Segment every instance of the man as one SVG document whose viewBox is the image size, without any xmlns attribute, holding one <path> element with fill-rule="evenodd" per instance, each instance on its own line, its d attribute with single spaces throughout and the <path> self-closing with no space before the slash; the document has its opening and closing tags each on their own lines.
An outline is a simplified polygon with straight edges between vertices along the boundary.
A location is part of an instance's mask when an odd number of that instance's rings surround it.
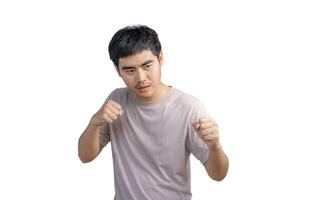
<svg viewBox="0 0 323 200">
<path fill-rule="evenodd" d="M 201 102 L 196 98 L 161 82 L 161 67 L 163 63 L 163 55 L 157 33 L 147 26 L 139 25 L 126 27 L 117 31 L 109 43 L 109 53 L 118 74 L 123 80 L 127 87 L 114 90 L 102 106 L 92 117 L 88 126 L 79 139 L 79 157 L 83 163 L 92 161 L 101 151 L 107 143 L 111 141 L 115 177 L 115 200 L 186 200 L 191 199 L 190 176 L 190 163 L 189 156 L 191 152 L 204 166 L 208 174 L 212 179 L 220 181 L 226 176 L 228 168 L 228 159 L 223 151 L 220 143 L 217 124 L 207 113 Z"/>
</svg>

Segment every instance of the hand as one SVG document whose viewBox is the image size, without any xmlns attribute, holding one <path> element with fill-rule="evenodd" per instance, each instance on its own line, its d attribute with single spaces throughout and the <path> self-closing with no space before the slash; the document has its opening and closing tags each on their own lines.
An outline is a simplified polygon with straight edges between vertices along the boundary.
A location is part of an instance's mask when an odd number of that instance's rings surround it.
<svg viewBox="0 0 323 200">
<path fill-rule="evenodd" d="M 105 122 L 112 123 L 120 116 L 123 114 L 123 109 L 120 104 L 112 100 L 108 100 L 108 101 L 103 104 L 103 105 L 99 110 L 92 118 L 90 123 L 93 125 L 99 126 L 105 123 Z"/>
<path fill-rule="evenodd" d="M 204 118 L 200 118 L 197 122 L 193 123 L 193 126 L 196 131 L 201 139 L 206 143 L 209 149 L 218 150 L 221 148 L 220 142 L 219 139 L 218 126 L 216 122 L 211 118 L 210 117 L 206 117 Z"/>
</svg>

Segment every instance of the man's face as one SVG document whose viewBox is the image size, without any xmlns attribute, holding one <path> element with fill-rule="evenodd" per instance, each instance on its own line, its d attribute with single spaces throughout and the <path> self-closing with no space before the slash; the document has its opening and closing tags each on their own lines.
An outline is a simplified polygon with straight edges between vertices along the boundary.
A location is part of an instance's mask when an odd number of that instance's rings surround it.
<svg viewBox="0 0 323 200">
<path fill-rule="evenodd" d="M 129 89 L 135 93 L 139 100 L 144 101 L 152 101 L 159 97 L 159 93 L 161 92 L 160 82 L 161 76 L 161 66 L 163 62 L 163 56 L 160 52 L 159 58 L 152 54 L 150 50 L 143 51 L 143 52 L 123 58 L 119 58 L 119 75 L 123 80 Z"/>
</svg>

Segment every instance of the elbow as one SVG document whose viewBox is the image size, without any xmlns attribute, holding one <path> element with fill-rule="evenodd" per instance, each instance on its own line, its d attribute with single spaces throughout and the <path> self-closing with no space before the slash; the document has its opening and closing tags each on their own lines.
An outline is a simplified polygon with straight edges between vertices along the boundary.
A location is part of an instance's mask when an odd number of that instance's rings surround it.
<svg viewBox="0 0 323 200">
<path fill-rule="evenodd" d="M 79 158 L 82 163 L 88 163 L 92 161 L 97 157 L 100 152 L 102 148 L 90 150 L 86 149 L 83 148 L 83 149 L 79 147 L 78 152 L 78 156 Z"/>
<path fill-rule="evenodd" d="M 218 171 L 211 171 L 213 172 L 208 171 L 208 174 L 211 179 L 216 181 L 219 182 L 223 180 L 226 176 L 228 172 L 228 168 Z"/>
<path fill-rule="evenodd" d="M 208 176 L 213 180 L 218 181 L 216 182 L 220 182 L 226 177 L 226 173 L 225 175 L 220 176 L 212 175 L 214 176 L 210 175 Z"/>
<path fill-rule="evenodd" d="M 91 160 L 84 159 L 80 159 L 83 164 L 85 164 L 91 162 Z"/>
<path fill-rule="evenodd" d="M 88 158 L 83 156 L 79 154 L 80 155 L 78 155 L 81 162 L 85 164 L 86 163 L 88 163 L 92 161 L 93 159 Z"/>
<path fill-rule="evenodd" d="M 79 158 L 82 163 L 88 163 L 92 161 L 96 158 L 98 154 L 97 152 L 93 153 L 83 152 L 79 152 L 78 155 Z"/>
</svg>

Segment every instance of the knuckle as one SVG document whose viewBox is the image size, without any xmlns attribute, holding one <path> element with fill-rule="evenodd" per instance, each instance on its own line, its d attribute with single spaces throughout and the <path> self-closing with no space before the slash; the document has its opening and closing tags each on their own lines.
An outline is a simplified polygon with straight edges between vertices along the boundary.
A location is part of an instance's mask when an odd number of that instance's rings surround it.
<svg viewBox="0 0 323 200">
<path fill-rule="evenodd" d="M 203 129 L 208 128 L 208 124 L 203 123 L 201 126 Z"/>
<path fill-rule="evenodd" d="M 107 117 L 103 116 L 103 120 L 106 122 L 110 123 L 110 119 Z"/>
<path fill-rule="evenodd" d="M 106 104 L 104 105 L 107 107 L 109 107 L 113 105 L 113 101 L 112 100 L 108 100 Z"/>
<path fill-rule="evenodd" d="M 104 105 L 105 107 L 111 104 L 111 100 L 108 100 Z"/>
<path fill-rule="evenodd" d="M 106 117 L 105 120 L 106 121 L 110 123 L 114 122 L 113 121 L 110 117 Z"/>
<path fill-rule="evenodd" d="M 108 114 L 110 110 L 108 108 L 104 108 L 103 110 L 104 114 Z"/>
<path fill-rule="evenodd" d="M 105 111 L 109 109 L 109 104 L 105 104 L 102 109 Z"/>
</svg>

